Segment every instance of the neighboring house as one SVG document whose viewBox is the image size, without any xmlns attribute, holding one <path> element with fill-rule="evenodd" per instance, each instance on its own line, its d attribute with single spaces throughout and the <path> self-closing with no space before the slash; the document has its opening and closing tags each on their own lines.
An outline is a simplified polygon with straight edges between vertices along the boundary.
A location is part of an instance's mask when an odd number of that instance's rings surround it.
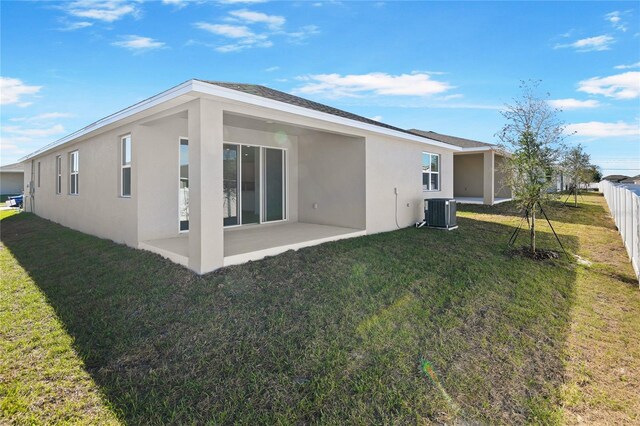
<svg viewBox="0 0 640 426">
<path fill-rule="evenodd" d="M 453 154 L 462 148 L 282 92 L 256 85 L 191 80 L 107 117 L 24 158 L 26 180 L 34 187 L 26 201 L 26 210 L 74 229 L 161 254 L 199 273 L 327 241 L 393 230 L 423 220 L 424 198 L 453 197 Z"/>
<path fill-rule="evenodd" d="M 609 181 L 614 183 L 618 183 L 626 179 L 629 179 L 629 177 L 625 175 L 610 175 L 603 177 L 602 180 Z"/>
<path fill-rule="evenodd" d="M 16 163 L 7 165 L 0 167 L 0 201 L 3 202 L 9 196 L 22 194 L 24 186 L 24 167 L 22 163 Z"/>
<path fill-rule="evenodd" d="M 619 181 L 619 183 L 628 184 L 640 184 L 640 175 L 635 175 L 637 176 L 629 177 L 628 177 Z"/>
<path fill-rule="evenodd" d="M 508 154 L 495 145 L 463 138 L 415 129 L 410 129 L 412 133 L 462 148 L 454 153 L 454 198 L 461 203 L 491 205 L 511 200 L 511 190 L 504 181 L 503 163 Z"/>
</svg>

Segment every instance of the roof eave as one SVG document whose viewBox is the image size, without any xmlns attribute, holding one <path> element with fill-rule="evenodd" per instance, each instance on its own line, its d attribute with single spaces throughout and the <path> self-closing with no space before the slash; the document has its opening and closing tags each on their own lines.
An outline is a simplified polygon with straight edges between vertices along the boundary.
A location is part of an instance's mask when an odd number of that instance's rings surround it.
<svg viewBox="0 0 640 426">
<path fill-rule="evenodd" d="M 183 95 L 193 92 L 211 95 L 273 109 L 311 118 L 343 125 L 350 127 L 421 143 L 448 149 L 454 151 L 462 151 L 461 147 L 434 140 L 423 136 L 413 135 L 390 129 L 310 109 L 219 86 L 196 79 L 191 79 L 151 97 L 90 124 L 81 129 L 51 143 L 27 155 L 18 161 L 23 162 L 70 142 L 122 120 Z"/>
</svg>

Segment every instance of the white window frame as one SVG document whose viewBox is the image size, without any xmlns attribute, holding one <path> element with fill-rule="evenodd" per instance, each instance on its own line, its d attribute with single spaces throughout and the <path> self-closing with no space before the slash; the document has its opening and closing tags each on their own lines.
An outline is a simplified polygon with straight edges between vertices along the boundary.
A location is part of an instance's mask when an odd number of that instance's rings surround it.
<svg viewBox="0 0 640 426">
<path fill-rule="evenodd" d="M 124 144 L 127 140 L 129 145 L 129 149 L 132 157 L 132 143 L 131 134 L 126 134 L 128 135 L 123 135 L 120 139 L 120 197 L 125 198 L 131 198 L 132 194 L 132 172 L 131 168 L 132 158 L 129 158 L 129 163 L 124 164 L 125 158 L 125 151 Z M 129 194 L 124 194 L 124 170 L 129 168 Z"/>
<path fill-rule="evenodd" d="M 223 141 L 223 144 L 234 145 L 238 146 L 238 152 L 242 153 L 242 147 L 254 147 L 259 148 L 260 152 L 259 172 L 260 180 L 260 190 L 261 194 L 259 198 L 259 206 L 260 214 L 258 223 L 242 224 L 242 203 L 241 190 L 238 196 L 238 224 L 232 225 L 226 225 L 222 227 L 226 229 L 255 226 L 265 224 L 269 224 L 289 221 L 289 157 L 288 148 L 240 143 L 236 142 Z M 264 154 L 264 149 L 277 149 L 283 151 L 284 159 L 283 167 L 284 183 L 283 187 L 284 193 L 284 219 L 279 220 L 267 221 L 263 220 L 264 212 L 264 196 L 262 184 L 264 181 L 264 175 L 265 171 L 264 162 L 265 155 Z M 242 171 L 242 163 L 240 159 L 238 166 L 237 174 L 238 176 L 237 181 L 240 182 Z"/>
<path fill-rule="evenodd" d="M 69 174 L 70 178 L 69 183 L 69 195 L 75 195 L 75 196 L 79 195 L 79 150 L 74 150 L 69 153 Z M 74 155 L 77 159 L 77 166 L 78 164 L 77 170 L 74 171 Z M 72 192 L 72 186 L 71 182 L 75 180 L 75 192 Z"/>
<path fill-rule="evenodd" d="M 441 181 L 440 176 L 442 167 L 440 154 L 436 154 L 428 152 L 422 152 L 421 162 L 422 172 L 422 184 L 423 192 L 441 192 Z M 431 169 L 432 157 L 438 157 L 438 171 L 432 171 Z M 432 189 L 431 187 L 431 175 L 437 175 L 438 189 Z M 422 163 L 424 155 L 429 155 L 429 170 L 427 171 L 424 170 L 424 164 Z M 424 175 L 427 174 L 428 176 L 426 189 L 424 183 Z"/>
<path fill-rule="evenodd" d="M 62 192 L 62 156 L 58 154 L 55 158 L 56 164 L 56 194 L 61 194 Z"/>
</svg>

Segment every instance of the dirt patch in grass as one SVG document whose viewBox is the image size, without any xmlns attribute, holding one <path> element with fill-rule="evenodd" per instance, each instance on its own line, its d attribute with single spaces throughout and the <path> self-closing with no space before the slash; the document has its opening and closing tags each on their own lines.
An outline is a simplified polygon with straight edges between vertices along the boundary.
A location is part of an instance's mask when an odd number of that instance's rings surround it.
<svg viewBox="0 0 640 426">
<path fill-rule="evenodd" d="M 555 259 L 559 259 L 562 254 L 556 251 L 549 249 L 538 249 L 534 252 L 531 251 L 530 247 L 523 246 L 510 249 L 511 254 L 539 261 Z"/>
</svg>

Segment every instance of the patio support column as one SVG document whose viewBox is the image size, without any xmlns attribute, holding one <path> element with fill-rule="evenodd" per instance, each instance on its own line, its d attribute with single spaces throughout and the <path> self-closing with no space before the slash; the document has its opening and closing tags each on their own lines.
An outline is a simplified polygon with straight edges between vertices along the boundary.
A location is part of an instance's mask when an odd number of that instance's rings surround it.
<svg viewBox="0 0 640 426">
<path fill-rule="evenodd" d="M 495 200 L 495 185 L 494 181 L 495 165 L 495 158 L 493 150 L 484 151 L 483 158 L 483 203 L 486 205 L 493 205 Z"/>
<path fill-rule="evenodd" d="M 189 268 L 201 274 L 210 272 L 223 266 L 224 254 L 222 178 L 223 132 L 223 112 L 221 107 L 211 100 L 203 99 L 198 99 L 189 104 L 188 115 L 189 159 Z"/>
</svg>

